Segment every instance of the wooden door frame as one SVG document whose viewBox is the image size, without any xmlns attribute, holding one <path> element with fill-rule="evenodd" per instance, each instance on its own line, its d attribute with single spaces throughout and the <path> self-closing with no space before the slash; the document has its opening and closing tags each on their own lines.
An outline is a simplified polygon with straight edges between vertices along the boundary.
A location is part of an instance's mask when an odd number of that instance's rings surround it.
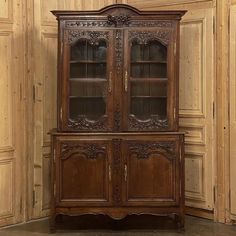
<svg viewBox="0 0 236 236">
<path fill-rule="evenodd" d="M 214 220 L 219 222 L 226 223 L 230 223 L 230 171 L 229 140 L 229 94 L 229 72 L 228 74 L 229 58 L 229 12 L 230 0 L 216 0 L 216 24 L 215 28 L 216 36 L 215 48 L 216 58 L 215 62 L 216 72 L 216 141 L 216 148 L 215 171 L 215 179 L 216 183 L 215 190 L 215 205 Z"/>
</svg>

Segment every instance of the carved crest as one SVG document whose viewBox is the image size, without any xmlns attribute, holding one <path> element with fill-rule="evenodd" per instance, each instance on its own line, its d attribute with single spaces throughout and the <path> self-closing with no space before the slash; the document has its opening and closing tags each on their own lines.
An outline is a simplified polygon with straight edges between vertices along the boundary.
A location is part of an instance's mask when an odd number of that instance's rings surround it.
<svg viewBox="0 0 236 236">
<path fill-rule="evenodd" d="M 146 44 L 150 41 L 156 40 L 160 41 L 166 45 L 169 43 L 171 36 L 171 30 L 169 29 L 159 29 L 155 31 L 129 31 L 129 39 L 130 41 L 134 41 L 134 40 L 140 44 Z"/>
<path fill-rule="evenodd" d="M 129 15 L 121 14 L 119 15 L 108 15 L 107 20 L 108 25 L 114 25 L 115 27 L 120 26 L 129 25 L 130 17 Z"/>
<path fill-rule="evenodd" d="M 102 157 L 106 156 L 106 146 L 104 146 L 100 144 L 93 143 L 85 144 L 73 143 L 67 142 L 69 143 L 62 143 L 61 148 L 61 159 L 67 159 L 74 154 L 81 154 L 87 158 L 90 159 L 95 159 L 102 155 Z"/>
<path fill-rule="evenodd" d="M 136 142 L 132 141 L 134 142 L 128 142 L 129 150 L 131 154 L 135 154 L 136 158 L 141 159 L 145 159 L 149 158 L 151 154 L 161 154 L 165 153 L 167 154 L 166 157 L 172 159 L 174 158 L 175 154 L 175 143 L 173 142 L 152 142 L 142 143 Z"/>
<path fill-rule="evenodd" d="M 80 39 L 84 39 L 88 40 L 88 43 L 92 45 L 98 45 L 100 40 L 103 39 L 108 41 L 109 39 L 109 32 L 107 31 L 90 31 L 74 30 L 70 29 L 72 30 L 67 30 L 68 35 L 67 38 L 68 43 L 71 44 L 77 40 Z"/>
</svg>

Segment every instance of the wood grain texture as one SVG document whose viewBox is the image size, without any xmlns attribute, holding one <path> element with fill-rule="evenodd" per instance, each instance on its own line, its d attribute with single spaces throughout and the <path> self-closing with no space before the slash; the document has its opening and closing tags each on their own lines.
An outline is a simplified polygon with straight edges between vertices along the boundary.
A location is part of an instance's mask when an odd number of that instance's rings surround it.
<svg viewBox="0 0 236 236">
<path fill-rule="evenodd" d="M 24 115 L 25 101 L 23 100 L 25 96 L 23 87 L 25 74 L 24 61 L 24 35 L 22 35 L 23 27 L 23 9 L 22 2 L 18 0 L 14 0 L 10 1 L 1 1 L 0 6 L 0 54 L 1 52 L 0 63 L 1 77 L 0 84 L 0 97 L 1 101 L 0 118 L 0 187 L 0 194 L 1 198 L 0 209 L 0 226 L 22 222 L 24 219 L 22 212 L 25 205 L 24 192 L 26 185 L 24 184 L 25 162 L 24 157 L 25 151 L 24 147 L 25 125 L 23 121 Z"/>
<path fill-rule="evenodd" d="M 193 207 L 213 210 L 213 169 L 212 165 L 214 154 L 214 122 L 213 113 L 214 91 L 214 46 L 213 23 L 213 9 L 205 9 L 201 10 L 190 11 L 183 19 L 181 23 L 180 78 L 180 124 L 181 130 L 186 132 L 186 205 Z M 193 45 L 190 50 L 189 45 Z"/>
<path fill-rule="evenodd" d="M 229 172 L 230 168 L 229 149 L 229 105 L 229 86 L 228 88 L 229 78 L 228 68 L 229 64 L 229 40 L 229 4 L 228 0 L 217 0 L 216 9 L 216 49 L 217 47 L 216 56 L 216 107 L 217 105 L 216 114 L 217 119 L 216 128 L 216 134 L 217 132 L 216 141 L 216 154 L 217 152 L 216 161 L 216 174 L 217 172 L 216 181 L 216 211 L 215 218 L 220 222 L 226 222 L 230 221 L 229 208 L 229 193 L 230 183 Z"/>
<path fill-rule="evenodd" d="M 177 10 L 181 9 L 188 10 L 194 10 L 201 9 L 210 8 L 215 6 L 215 0 L 166 0 L 168 1 L 163 0 L 159 0 L 155 1 L 151 0 L 144 1 L 140 0 L 120 0 L 119 3 L 130 4 L 139 9 L 148 10 Z"/>
<path fill-rule="evenodd" d="M 231 208 L 230 211 L 235 217 L 236 215 L 236 182 L 234 181 L 236 178 L 236 149 L 235 147 L 236 133 L 236 82 L 236 31 L 236 7 L 235 5 L 230 7 L 230 42 L 229 46 L 230 56 L 230 84 L 229 82 L 230 90 L 230 181 L 230 200 L 231 200 L 230 204 Z"/>
</svg>

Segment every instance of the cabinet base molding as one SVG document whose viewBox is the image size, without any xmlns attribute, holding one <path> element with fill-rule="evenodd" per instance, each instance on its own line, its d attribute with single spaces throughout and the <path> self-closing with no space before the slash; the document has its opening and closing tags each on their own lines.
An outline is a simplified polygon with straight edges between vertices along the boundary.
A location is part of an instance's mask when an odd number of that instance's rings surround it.
<svg viewBox="0 0 236 236">
<path fill-rule="evenodd" d="M 165 225 L 172 225 L 171 228 L 175 228 L 179 230 L 184 230 L 184 213 L 178 210 L 180 208 L 174 208 L 168 211 L 164 208 L 163 209 L 159 208 L 135 208 L 123 207 L 116 208 L 112 207 L 104 209 L 105 208 L 83 208 L 78 207 L 69 209 L 67 208 L 56 208 L 54 213 L 51 217 L 51 223 L 50 225 L 51 231 L 55 231 L 63 221 L 62 219 L 64 216 L 75 217 L 90 217 L 95 216 L 99 217 L 103 216 L 107 216 L 114 224 L 119 223 L 124 227 L 122 224 L 124 221 L 129 224 L 133 217 L 140 217 L 140 221 L 149 221 L 151 216 L 153 222 L 155 216 L 156 221 L 154 221 L 154 224 L 150 222 L 149 223 L 152 227 L 159 228 L 163 228 L 163 225 L 155 224 L 155 222 L 164 222 L 159 219 L 164 217 L 169 219 L 167 224 L 165 219 Z M 146 224 L 143 225 L 146 227 Z M 140 227 L 142 228 L 142 226 L 137 226 Z"/>
<path fill-rule="evenodd" d="M 186 206 L 185 209 L 186 214 L 199 217 L 207 219 L 214 220 L 214 211 L 212 210 L 207 210 L 191 207 Z"/>
</svg>

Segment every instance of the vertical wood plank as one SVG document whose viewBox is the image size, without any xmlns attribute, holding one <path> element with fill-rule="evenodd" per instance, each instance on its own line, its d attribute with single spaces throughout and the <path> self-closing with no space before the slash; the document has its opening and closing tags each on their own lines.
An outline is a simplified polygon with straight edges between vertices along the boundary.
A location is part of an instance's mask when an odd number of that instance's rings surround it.
<svg viewBox="0 0 236 236">
<path fill-rule="evenodd" d="M 229 31 L 228 27 L 229 23 L 229 0 L 217 0 L 216 3 L 216 70 L 216 113 L 217 121 L 216 130 L 217 134 L 216 139 L 217 145 L 216 176 L 216 209 L 215 220 L 224 223 L 229 221 L 229 139 L 228 104 L 229 100 L 228 85 L 228 57 L 229 53 L 228 42 Z"/>
<path fill-rule="evenodd" d="M 236 163 L 236 148 L 235 144 L 236 136 L 236 5 L 234 5 L 230 7 L 230 40 L 229 44 L 230 50 L 229 49 L 230 55 L 230 68 L 229 66 L 230 74 L 230 80 L 229 84 L 230 88 L 230 212 L 232 215 L 232 217 L 235 221 L 236 217 Z"/>
</svg>

